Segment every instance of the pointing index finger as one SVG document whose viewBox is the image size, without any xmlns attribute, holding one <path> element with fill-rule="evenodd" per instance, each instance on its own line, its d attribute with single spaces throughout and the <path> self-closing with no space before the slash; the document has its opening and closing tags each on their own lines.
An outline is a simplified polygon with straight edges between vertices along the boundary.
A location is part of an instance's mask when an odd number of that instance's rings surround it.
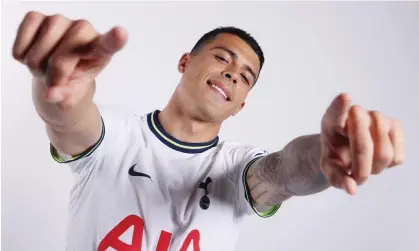
<svg viewBox="0 0 419 251">
<path fill-rule="evenodd" d="M 344 131 L 348 112 L 351 106 L 351 100 L 348 94 L 344 93 L 337 95 L 330 105 L 327 110 L 325 116 L 323 120 L 323 129 L 326 129 L 326 132 L 329 136 L 334 135 L 337 133 L 344 135 Z"/>
<path fill-rule="evenodd" d="M 358 184 L 365 182 L 371 172 L 372 168 L 373 161 L 374 147 L 372 138 L 369 131 L 370 123 L 370 119 L 367 112 L 362 108 L 358 106 L 354 106 L 349 110 L 348 121 L 348 133 L 352 163 L 352 172 L 351 176 L 355 179 Z"/>
<path fill-rule="evenodd" d="M 115 27 L 103 35 L 102 35 L 92 42 L 91 47 L 90 53 L 85 57 L 98 56 L 111 56 L 123 48 L 127 41 L 128 34 L 123 28 L 119 27 Z"/>
</svg>

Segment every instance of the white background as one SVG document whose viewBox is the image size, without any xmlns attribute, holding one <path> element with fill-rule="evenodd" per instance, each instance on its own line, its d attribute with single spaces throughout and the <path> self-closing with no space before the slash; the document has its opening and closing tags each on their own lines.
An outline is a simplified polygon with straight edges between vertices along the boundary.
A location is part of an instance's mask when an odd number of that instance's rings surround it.
<svg viewBox="0 0 419 251">
<path fill-rule="evenodd" d="M 27 11 L 36 10 L 51 14 L 60 13 L 70 17 L 87 19 L 103 32 L 115 25 L 121 25 L 129 31 L 129 43 L 99 78 L 96 99 L 99 103 L 119 105 L 142 113 L 163 108 L 179 80 L 176 64 L 182 53 L 188 51 L 202 34 L 220 25 L 235 25 L 252 33 L 264 49 L 267 60 L 259 82 L 248 98 L 248 105 L 240 115 L 226 122 L 221 133 L 222 137 L 267 148 L 271 151 L 278 150 L 293 138 L 302 134 L 318 132 L 321 117 L 332 98 L 342 91 L 348 92 L 355 102 L 369 109 L 376 109 L 400 119 L 405 127 L 407 139 L 407 163 L 373 178 L 353 198 L 340 191 L 332 189 L 318 195 L 290 199 L 273 218 L 265 219 L 250 216 L 243 227 L 237 250 L 335 251 L 419 251 L 419 3 L 240 3 L 236 2 L 192 3 L 116 3 L 43 3 L 7 4 L 3 6 L 2 45 L 2 251 L 62 251 L 65 232 L 67 203 L 72 177 L 66 166 L 54 163 L 49 154 L 48 142 L 43 124 L 32 107 L 29 71 L 11 58 L 11 48 L 18 25 Z"/>
</svg>

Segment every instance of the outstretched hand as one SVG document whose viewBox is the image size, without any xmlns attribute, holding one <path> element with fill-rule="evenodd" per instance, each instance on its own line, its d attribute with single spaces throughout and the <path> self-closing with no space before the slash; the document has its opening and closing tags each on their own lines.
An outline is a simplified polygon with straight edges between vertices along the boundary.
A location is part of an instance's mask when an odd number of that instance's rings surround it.
<svg viewBox="0 0 419 251">
<path fill-rule="evenodd" d="M 322 153 L 320 165 L 321 169 L 329 183 L 336 188 L 343 189 L 350 194 L 354 195 L 358 186 L 364 183 L 371 174 L 380 174 L 383 170 L 403 163 L 405 158 L 404 139 L 404 133 L 401 125 L 399 121 L 393 118 L 388 117 L 379 112 L 367 110 L 357 105 L 353 105 L 347 94 L 340 94 L 333 101 L 327 110 L 322 120 L 321 131 Z"/>
<path fill-rule="evenodd" d="M 89 90 L 88 85 L 92 84 L 95 78 L 104 68 L 108 63 L 114 54 L 122 49 L 126 43 L 127 39 L 127 34 L 125 30 L 119 27 L 115 27 L 106 33 L 100 34 L 87 20 L 73 20 L 61 15 L 48 16 L 41 13 L 32 11 L 27 13 L 20 24 L 13 47 L 13 54 L 14 58 L 28 67 L 34 76 L 42 81 L 48 88 L 45 94 L 46 101 L 54 103 L 77 103 L 85 94 Z"/>
</svg>

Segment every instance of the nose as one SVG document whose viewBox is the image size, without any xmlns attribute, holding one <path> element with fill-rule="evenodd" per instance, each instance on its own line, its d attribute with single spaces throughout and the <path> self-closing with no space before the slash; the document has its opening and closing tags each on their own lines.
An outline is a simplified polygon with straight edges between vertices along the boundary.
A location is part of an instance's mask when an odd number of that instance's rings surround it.
<svg viewBox="0 0 419 251">
<path fill-rule="evenodd" d="M 235 85 L 237 82 L 237 81 L 236 77 L 232 78 L 234 77 L 229 73 L 225 73 L 224 75 L 227 79 L 232 80 Z"/>
</svg>

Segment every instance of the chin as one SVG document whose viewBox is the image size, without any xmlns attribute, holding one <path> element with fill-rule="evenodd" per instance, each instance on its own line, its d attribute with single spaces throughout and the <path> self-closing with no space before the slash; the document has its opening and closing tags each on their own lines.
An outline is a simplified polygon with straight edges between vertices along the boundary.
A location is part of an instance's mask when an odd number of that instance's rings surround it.
<svg viewBox="0 0 419 251">
<path fill-rule="evenodd" d="M 185 109 L 196 118 L 201 121 L 212 123 L 221 123 L 231 115 L 229 102 L 222 102 L 210 92 L 207 92 L 202 95 L 196 95 L 188 99 L 182 98 L 182 100 L 187 102 L 182 102 Z"/>
<path fill-rule="evenodd" d="M 200 106 L 197 106 L 197 112 L 199 115 L 202 121 L 214 123 L 221 123 L 229 117 L 228 113 L 225 111 L 216 106 L 212 105 L 204 105 Z"/>
</svg>

